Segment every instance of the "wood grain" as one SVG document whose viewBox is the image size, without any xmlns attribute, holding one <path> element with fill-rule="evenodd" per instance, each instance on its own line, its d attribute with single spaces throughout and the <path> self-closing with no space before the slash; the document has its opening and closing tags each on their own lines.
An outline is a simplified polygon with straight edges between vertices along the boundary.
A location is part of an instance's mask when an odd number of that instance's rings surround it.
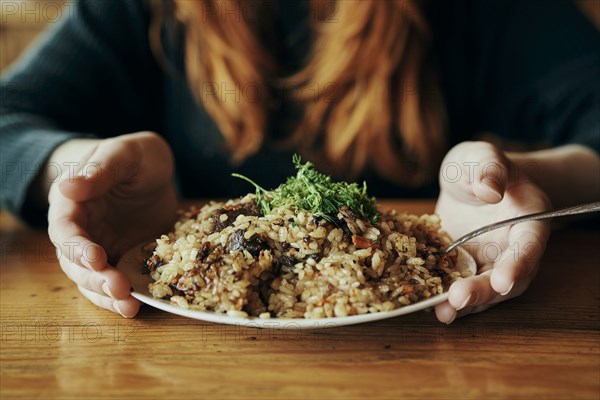
<svg viewBox="0 0 600 400">
<path fill-rule="evenodd" d="M 223 399 L 246 398 L 269 399 L 343 398 L 505 398 L 598 399 L 600 395 L 600 283 L 599 255 L 600 231 L 574 227 L 554 233 L 536 279 L 524 295 L 480 314 L 465 317 L 448 326 L 439 323 L 432 312 L 422 312 L 369 324 L 320 330 L 288 331 L 217 325 L 175 316 L 147 307 L 134 319 L 126 320 L 95 307 L 81 296 L 73 284 L 64 276 L 54 258 L 54 251 L 45 233 L 23 229 L 4 217 L 0 220 L 1 262 L 0 398 L 5 399 L 67 399 L 200 398 Z M 384 205 L 420 213 L 432 211 L 432 202 L 389 202 Z"/>
</svg>

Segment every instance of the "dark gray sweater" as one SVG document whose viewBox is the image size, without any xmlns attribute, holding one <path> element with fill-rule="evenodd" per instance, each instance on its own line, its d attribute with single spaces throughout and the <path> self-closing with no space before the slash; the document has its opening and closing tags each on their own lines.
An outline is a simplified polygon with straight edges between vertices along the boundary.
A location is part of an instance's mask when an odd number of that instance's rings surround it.
<svg viewBox="0 0 600 400">
<path fill-rule="evenodd" d="M 148 42 L 149 12 L 139 0 L 82 0 L 61 23 L 51 27 L 44 39 L 2 77 L 0 114 L 1 207 L 35 225 L 45 224 L 45 211 L 28 206 L 27 196 L 30 185 L 53 149 L 66 140 L 83 136 L 108 137 L 143 130 L 152 130 L 161 133 L 173 148 L 182 195 L 190 197 L 218 197 L 235 196 L 250 190 L 247 184 L 229 177 L 234 170 L 256 178 L 264 187 L 273 187 L 291 173 L 290 153 L 278 151 L 267 143 L 260 152 L 239 166 L 231 165 L 218 128 L 199 104 L 194 101 L 184 79 L 183 54 L 178 30 L 165 27 L 163 40 L 167 59 L 178 72 L 172 75 L 159 65 L 152 54 Z M 563 0 L 454 0 L 432 3 L 428 16 L 435 35 L 434 59 L 438 66 L 450 122 L 450 145 L 472 138 L 477 132 L 490 131 L 507 138 L 527 142 L 543 142 L 551 146 L 569 143 L 582 143 L 600 152 L 600 34 L 569 1 Z M 280 3 L 275 12 L 276 54 L 289 73 L 300 68 L 309 48 L 310 34 L 306 1 Z M 435 196 L 436 186 L 413 190 L 393 185 L 366 171 L 370 192 L 380 197 Z M 284 102 L 271 119 L 271 130 L 282 129 L 280 121 L 294 114 L 292 106 Z"/>
</svg>

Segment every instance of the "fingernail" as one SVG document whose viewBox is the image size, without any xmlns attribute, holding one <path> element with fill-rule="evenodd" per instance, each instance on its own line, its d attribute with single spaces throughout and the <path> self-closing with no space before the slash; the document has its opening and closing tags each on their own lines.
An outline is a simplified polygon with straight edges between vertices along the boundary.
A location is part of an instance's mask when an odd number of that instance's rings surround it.
<svg viewBox="0 0 600 400">
<path fill-rule="evenodd" d="M 448 325 L 452 323 L 455 319 L 457 315 L 457 313 L 454 313 L 451 319 L 449 319 L 451 320 L 444 322 Z"/>
<path fill-rule="evenodd" d="M 509 287 L 505 292 L 501 293 L 502 296 L 504 296 L 508 294 L 509 294 L 512 289 L 514 285 L 514 282 L 512 282 Z"/>
<path fill-rule="evenodd" d="M 484 185 L 486 189 L 500 200 L 502 199 L 502 195 L 499 190 L 498 185 L 495 181 L 489 178 L 486 178 L 484 184 Z"/>
<path fill-rule="evenodd" d="M 102 288 L 106 295 L 107 295 L 112 298 L 116 298 L 115 297 L 112 293 L 110 289 L 110 287 L 106 281 L 102 284 Z"/>
<path fill-rule="evenodd" d="M 97 167 L 93 166 L 91 169 L 89 165 L 85 165 L 87 166 L 85 167 L 80 171 L 79 176 L 83 177 L 86 180 L 92 180 L 97 177 L 98 173 L 99 172 Z"/>
<path fill-rule="evenodd" d="M 120 309 L 119 305 L 119 301 L 115 301 L 113 304 L 114 307 L 119 314 L 125 318 L 130 318 L 130 317 L 124 314 Z"/>
<path fill-rule="evenodd" d="M 458 311 L 463 309 L 464 308 L 468 305 L 469 305 L 470 301 L 473 296 L 473 293 L 470 293 L 469 295 L 463 302 L 456 310 Z"/>
<path fill-rule="evenodd" d="M 86 257 L 82 257 L 81 259 L 81 263 L 86 267 L 90 269 L 93 269 L 90 262 L 89 261 Z"/>
</svg>

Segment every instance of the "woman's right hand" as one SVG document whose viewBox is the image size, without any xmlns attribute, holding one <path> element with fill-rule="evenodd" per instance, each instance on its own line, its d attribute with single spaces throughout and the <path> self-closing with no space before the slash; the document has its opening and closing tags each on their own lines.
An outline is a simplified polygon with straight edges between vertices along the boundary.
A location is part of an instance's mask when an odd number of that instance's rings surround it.
<svg viewBox="0 0 600 400">
<path fill-rule="evenodd" d="M 120 314 L 125 317 L 133 317 L 139 310 L 140 303 L 130 295 L 130 284 L 125 274 L 113 267 L 118 258 L 131 247 L 145 240 L 149 240 L 168 230 L 176 217 L 177 201 L 172 179 L 173 171 L 173 157 L 167 143 L 158 134 L 143 132 L 102 140 L 80 140 L 66 143 L 59 147 L 50 159 L 54 166 L 69 165 L 59 179 L 49 187 L 48 231 L 51 240 L 56 247 L 61 268 L 70 279 L 75 282 L 83 295 L 98 306 Z"/>
</svg>

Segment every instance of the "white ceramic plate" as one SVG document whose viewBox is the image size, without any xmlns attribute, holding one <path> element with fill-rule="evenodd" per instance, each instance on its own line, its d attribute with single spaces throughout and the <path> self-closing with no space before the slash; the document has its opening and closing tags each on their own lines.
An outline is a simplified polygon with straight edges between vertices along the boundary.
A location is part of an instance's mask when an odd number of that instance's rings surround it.
<svg viewBox="0 0 600 400">
<path fill-rule="evenodd" d="M 254 317 L 244 318 L 234 317 L 207 311 L 199 311 L 186 309 L 172 304 L 169 300 L 154 299 L 148 290 L 148 284 L 152 282 L 151 276 L 142 273 L 143 260 L 152 254 L 144 250 L 141 244 L 128 251 L 117 264 L 117 268 L 125 273 L 130 280 L 133 288 L 132 296 L 144 303 L 164 311 L 190 318 L 222 324 L 238 325 L 242 327 L 251 328 L 290 329 L 311 329 L 328 328 L 363 323 L 391 318 L 423 310 L 434 306 L 447 300 L 448 293 L 440 294 L 414 304 L 387 312 L 370 313 L 361 315 L 318 319 L 288 318 L 275 318 L 263 319 Z M 458 267 L 460 271 L 469 270 L 475 275 L 476 269 L 476 264 L 473 258 L 466 252 L 459 248 Z"/>
</svg>

